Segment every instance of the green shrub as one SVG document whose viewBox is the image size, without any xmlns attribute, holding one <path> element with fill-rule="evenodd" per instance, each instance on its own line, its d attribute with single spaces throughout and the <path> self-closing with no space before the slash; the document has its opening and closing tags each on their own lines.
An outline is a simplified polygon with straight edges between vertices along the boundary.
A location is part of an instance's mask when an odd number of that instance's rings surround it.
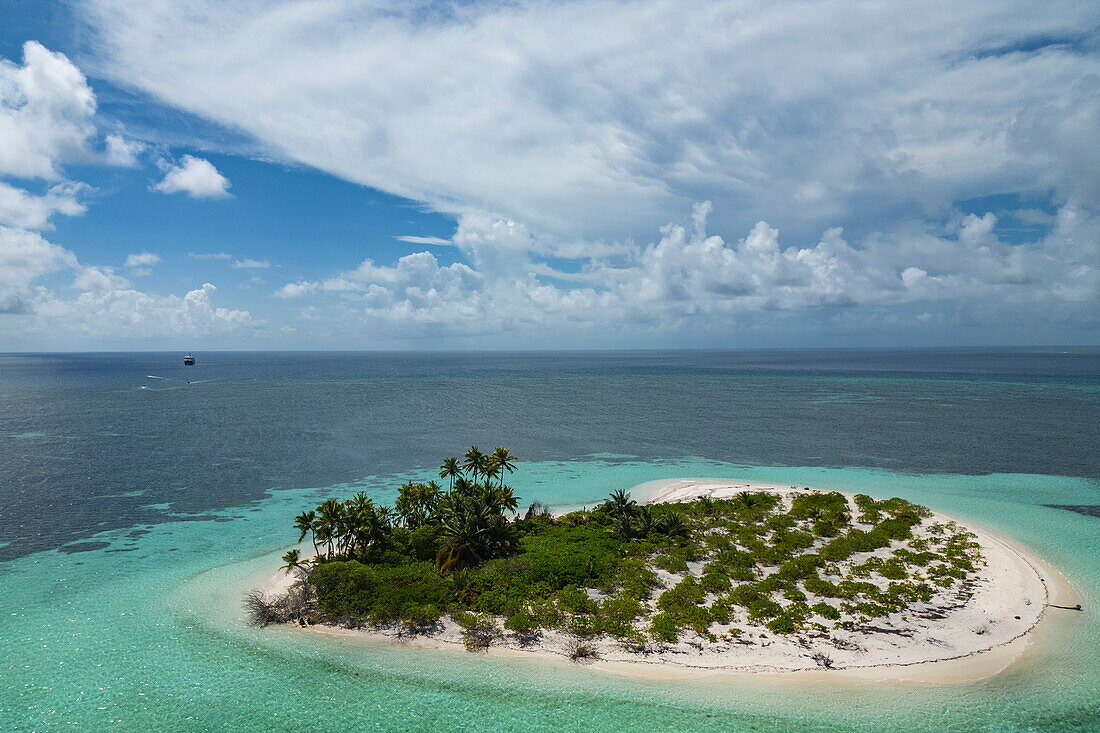
<svg viewBox="0 0 1100 733">
<path fill-rule="evenodd" d="M 905 519 L 893 518 L 881 521 L 876 525 L 874 531 L 881 533 L 890 539 L 895 540 L 904 540 L 912 537 L 912 527 L 916 522 L 911 522 Z"/>
<path fill-rule="evenodd" d="M 891 560 L 882 564 L 878 569 L 878 573 L 884 577 L 891 580 L 902 580 L 908 578 L 908 573 L 904 566 L 897 560 Z"/>
<path fill-rule="evenodd" d="M 653 557 L 653 564 L 659 568 L 671 573 L 682 573 L 688 571 L 687 558 L 680 554 L 674 553 L 663 553 Z"/>
<path fill-rule="evenodd" d="M 671 617 L 664 613 L 659 613 L 652 617 L 650 625 L 650 634 L 656 639 L 663 642 L 674 643 L 678 641 L 679 635 L 679 627 Z"/>
<path fill-rule="evenodd" d="M 710 618 L 713 623 L 722 624 L 729 623 L 733 616 L 733 610 L 729 603 L 722 600 L 717 600 L 710 606 Z"/>
<path fill-rule="evenodd" d="M 521 582 L 528 583 L 543 582 L 554 588 L 562 588 L 568 585 L 596 584 L 618 565 L 617 541 L 602 529 L 587 527 L 555 527 L 538 535 L 522 537 L 519 544 L 520 557 L 524 561 Z"/>
<path fill-rule="evenodd" d="M 767 594 L 754 583 L 744 583 L 732 589 L 728 595 L 729 600 L 734 604 L 747 607 L 750 603 L 767 597 Z"/>
<path fill-rule="evenodd" d="M 537 617 L 533 614 L 527 611 L 518 611 L 506 619 L 504 623 L 505 628 L 520 637 L 525 638 L 529 638 L 538 634 L 542 628 Z"/>
<path fill-rule="evenodd" d="M 751 618 L 755 620 L 761 620 L 773 618 L 779 615 L 783 610 L 782 606 L 769 598 L 761 598 L 748 604 L 748 611 Z"/>
<path fill-rule="evenodd" d="M 587 614 L 583 614 L 572 617 L 564 630 L 576 637 L 586 639 L 594 637 L 599 631 L 599 627 L 597 619 L 593 616 Z"/>
<path fill-rule="evenodd" d="M 784 598 L 794 601 L 805 601 L 807 597 L 802 591 L 797 588 L 789 588 L 783 592 Z"/>
<path fill-rule="evenodd" d="M 645 613 L 646 607 L 636 599 L 626 596 L 619 596 L 607 599 L 600 604 L 597 616 L 601 629 L 605 632 L 620 638 L 630 633 L 634 630 L 633 622 Z"/>
<path fill-rule="evenodd" d="M 434 561 L 440 544 L 440 533 L 438 527 L 434 525 L 425 525 L 408 532 L 405 545 L 407 554 L 415 560 L 429 562 Z"/>
<path fill-rule="evenodd" d="M 590 598 L 585 590 L 574 586 L 569 586 L 554 593 L 554 598 L 562 608 L 572 614 L 588 614 L 595 613 L 598 609 L 598 603 Z"/>
<path fill-rule="evenodd" d="M 317 593 L 319 610 L 323 618 L 330 620 L 353 618 L 373 624 L 399 623 L 423 613 L 425 607 L 446 608 L 449 600 L 449 588 L 432 563 L 409 563 L 401 565 L 365 565 L 356 561 L 333 561 L 319 564 L 312 573 L 311 581 Z"/>
<path fill-rule="evenodd" d="M 876 501 L 872 497 L 862 494 L 857 494 L 854 498 L 857 507 L 860 511 L 859 521 L 866 524 L 876 524 L 882 519 L 882 513 Z"/>
<path fill-rule="evenodd" d="M 794 633 L 797 629 L 795 621 L 788 614 L 782 614 L 770 620 L 766 625 L 767 628 L 775 633 L 782 634 L 787 634 Z"/>
<path fill-rule="evenodd" d="M 802 584 L 805 590 L 816 595 L 826 597 L 838 597 L 838 590 L 836 584 L 832 583 L 816 576 L 806 577 Z"/>
<path fill-rule="evenodd" d="M 729 590 L 732 585 L 729 575 L 718 572 L 708 572 L 701 577 L 700 584 L 703 589 L 709 592 L 717 594 Z"/>
<path fill-rule="evenodd" d="M 440 517 L 430 513 L 482 490 L 465 485 L 456 496 L 442 491 L 433 506 L 410 505 L 429 485 L 408 485 L 405 512 L 373 541 L 360 540 L 346 556 L 318 560 L 313 575 L 319 617 L 324 621 L 396 625 L 415 631 L 432 626 L 446 612 L 464 627 L 464 638 L 472 649 L 482 649 L 500 634 L 499 624 L 519 638 L 531 638 L 546 628 L 563 629 L 579 639 L 607 633 L 635 650 L 650 648 L 651 640 L 673 643 L 687 630 L 712 640 L 711 625 L 731 623 L 737 605 L 746 609 L 751 620 L 777 634 L 827 627 L 810 619 L 834 621 L 834 627 L 853 626 L 840 609 L 864 620 L 907 608 L 908 604 L 930 600 L 936 591 L 970 575 L 982 560 L 975 538 L 953 522 L 928 528 L 933 539 L 913 538 L 913 530 L 930 512 L 900 499 L 877 501 L 861 494 L 854 499 L 863 528 L 852 528 L 849 504 L 840 493 L 797 495 L 786 513 L 777 494 L 750 491 L 730 499 L 617 509 L 611 503 L 556 519 L 540 511 L 518 521 L 506 521 L 503 509 L 492 537 L 472 555 L 448 559 L 444 576 L 433 563 L 442 539 Z M 701 577 L 687 576 L 652 600 L 661 583 L 656 568 L 682 574 L 696 561 L 704 562 Z M 343 506 L 382 513 L 364 496 L 353 501 L 323 505 L 330 513 Z M 852 556 L 890 547 L 891 542 L 904 543 L 888 559 L 875 555 L 853 564 Z M 862 579 L 874 573 L 890 582 L 884 590 Z M 631 532 L 615 531 L 625 516 L 630 517 Z M 926 583 L 909 578 L 911 569 L 927 575 Z M 808 598 L 841 599 L 834 602 L 809 605 Z M 603 592 L 599 600 L 590 597 L 592 588 Z M 821 576 L 845 578 L 832 583 Z"/>
</svg>

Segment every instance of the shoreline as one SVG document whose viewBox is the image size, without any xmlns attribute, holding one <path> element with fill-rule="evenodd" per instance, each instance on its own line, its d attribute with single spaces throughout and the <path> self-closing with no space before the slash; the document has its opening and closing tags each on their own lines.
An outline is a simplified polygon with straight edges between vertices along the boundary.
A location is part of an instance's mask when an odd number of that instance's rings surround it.
<svg viewBox="0 0 1100 733">
<path fill-rule="evenodd" d="M 739 654 L 681 652 L 646 655 L 613 652 L 584 664 L 588 668 L 609 674 L 655 680 L 668 680 L 730 677 L 798 680 L 808 682 L 955 684 L 986 679 L 1025 662 L 1036 653 L 1034 645 L 1036 627 L 1051 618 L 1047 604 L 1072 605 L 1080 600 L 1071 584 L 1059 571 L 1018 544 L 971 522 L 961 522 L 935 512 L 934 521 L 954 521 L 975 534 L 988 563 L 991 555 L 999 565 L 1000 574 L 992 578 L 979 575 L 981 586 L 973 596 L 996 585 L 981 601 L 993 605 L 988 623 L 997 633 L 980 630 L 972 633 L 988 637 L 975 647 L 961 623 L 974 623 L 985 609 L 961 606 L 965 613 L 951 625 L 942 623 L 936 632 L 961 632 L 971 647 L 943 650 L 943 656 L 923 656 L 938 649 L 931 643 L 914 643 L 899 651 L 886 634 L 900 634 L 896 629 L 880 629 L 888 641 L 877 649 L 880 661 L 867 664 L 846 660 L 826 670 L 809 661 L 805 654 L 793 655 L 805 659 L 800 666 L 791 666 L 791 652 L 766 654 L 755 648 L 755 663 L 722 663 L 749 652 L 739 649 Z M 629 489 L 640 503 L 673 503 L 692 500 L 704 495 L 721 498 L 743 491 L 769 491 L 786 495 L 818 492 L 811 488 L 741 481 L 734 479 L 667 479 L 643 483 Z M 351 629 L 332 625 L 290 626 L 295 629 L 351 641 L 468 653 L 452 629 L 433 635 L 404 636 L 387 629 Z M 547 642 L 560 642 L 562 634 L 548 633 L 542 645 L 524 647 L 507 639 L 490 647 L 487 656 L 546 660 L 574 666 L 564 652 L 548 647 Z M 283 593 L 295 580 L 278 571 L 263 586 L 264 593 Z M 1007 609 L 1019 612 L 1002 632 L 1001 622 L 1007 619 L 994 614 Z M 780 638 L 762 645 L 792 646 L 792 639 Z M 1012 605 L 1020 592 L 1025 595 L 1025 603 L 1019 609 Z M 1035 604 L 1026 596 L 1042 594 Z M 930 642 L 944 643 L 941 639 L 929 637 Z"/>
</svg>

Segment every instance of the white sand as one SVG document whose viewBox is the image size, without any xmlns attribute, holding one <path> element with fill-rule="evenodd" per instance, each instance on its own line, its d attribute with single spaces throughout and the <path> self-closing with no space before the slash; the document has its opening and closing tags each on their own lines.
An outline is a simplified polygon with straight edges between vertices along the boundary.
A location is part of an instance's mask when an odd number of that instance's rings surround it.
<svg viewBox="0 0 1100 733">
<path fill-rule="evenodd" d="M 612 640 L 596 641 L 600 659 L 589 666 L 614 673 L 657 678 L 746 673 L 864 681 L 907 681 L 949 683 L 985 678 L 1010 667 L 1024 656 L 1032 631 L 1045 614 L 1047 602 L 1068 605 L 1079 602 L 1072 588 L 1056 570 L 1009 542 L 977 527 L 956 522 L 975 534 L 985 562 L 968 588 L 973 595 L 960 598 L 958 584 L 925 604 L 917 604 L 903 612 L 870 621 L 859 630 L 781 635 L 734 620 L 744 633 L 736 639 L 709 643 L 690 634 L 669 648 L 646 655 L 628 652 Z M 743 491 L 770 491 L 788 498 L 812 489 L 725 480 L 679 479 L 642 484 L 631 493 L 645 503 L 690 501 L 705 496 L 724 499 Z M 313 631 L 340 637 L 381 640 L 425 647 L 461 649 L 461 629 L 449 620 L 432 636 L 401 637 L 391 630 L 354 630 L 325 626 L 309 627 Z M 507 635 L 489 654 L 513 656 L 562 656 L 570 639 L 566 634 L 546 632 L 537 644 L 524 647 Z M 280 572 L 271 578 L 264 591 L 271 593 L 285 592 L 293 580 Z M 830 657 L 832 668 L 824 671 L 811 657 L 817 651 Z M 952 521 L 948 516 L 934 515 L 923 524 Z"/>
</svg>

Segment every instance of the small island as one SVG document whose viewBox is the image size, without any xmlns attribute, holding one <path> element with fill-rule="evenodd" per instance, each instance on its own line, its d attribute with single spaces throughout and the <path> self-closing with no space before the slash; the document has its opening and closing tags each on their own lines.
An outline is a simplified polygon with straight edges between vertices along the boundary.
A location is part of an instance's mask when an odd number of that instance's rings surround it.
<svg viewBox="0 0 1100 733">
<path fill-rule="evenodd" d="M 1047 585 L 1033 563 L 1006 542 L 900 498 L 879 500 L 866 495 L 715 480 L 666 482 L 643 504 L 621 489 L 593 508 L 556 515 L 537 501 L 524 509 L 506 481 L 517 461 L 506 447 L 485 455 L 475 447 L 442 463 L 439 481 L 401 485 L 394 507 L 379 505 L 361 493 L 345 501 L 330 499 L 294 519 L 299 542 L 309 540 L 313 553 L 292 549 L 283 556 L 282 580 L 246 596 L 247 617 L 256 625 L 279 623 L 437 645 L 459 645 L 476 652 L 493 648 L 557 654 L 579 662 L 636 662 L 707 670 L 778 671 L 907 665 L 966 657 L 1016 640 L 1033 628 L 1047 604 Z"/>
</svg>

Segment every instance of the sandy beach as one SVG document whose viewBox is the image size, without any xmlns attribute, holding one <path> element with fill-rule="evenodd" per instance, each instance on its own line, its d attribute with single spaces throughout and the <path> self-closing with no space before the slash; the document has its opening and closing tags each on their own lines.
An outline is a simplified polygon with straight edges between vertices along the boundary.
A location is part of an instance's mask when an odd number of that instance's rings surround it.
<svg viewBox="0 0 1100 733">
<path fill-rule="evenodd" d="M 649 654 L 631 653 L 609 639 L 594 642 L 600 656 L 587 666 L 615 674 L 661 679 L 727 675 L 792 678 L 808 681 L 899 682 L 950 684 L 986 678 L 1025 661 L 1031 653 L 1035 628 L 1054 613 L 1071 614 L 1076 612 L 1048 608 L 1048 604 L 1070 606 L 1080 602 L 1074 589 L 1058 571 L 1016 544 L 974 525 L 935 513 L 926 523 L 956 521 L 974 534 L 985 562 L 963 593 L 954 588 L 928 602 L 853 629 L 823 634 L 774 634 L 760 627 L 746 629 L 743 636 L 717 644 L 702 644 L 686 640 Z M 743 491 L 772 491 L 787 499 L 815 489 L 719 479 L 674 479 L 646 483 L 632 488 L 632 496 L 644 503 L 692 501 L 701 497 L 726 498 Z M 316 624 L 302 630 L 369 643 L 383 642 L 430 648 L 463 650 L 460 627 L 447 619 L 436 634 L 408 636 L 389 629 L 363 630 Z M 536 644 L 522 645 L 508 635 L 487 651 L 492 656 L 536 657 L 566 661 L 567 634 L 546 631 Z M 269 594 L 283 593 L 295 580 L 279 571 L 267 577 L 262 589 Z M 827 653 L 831 668 L 823 669 L 813 655 Z"/>
</svg>

